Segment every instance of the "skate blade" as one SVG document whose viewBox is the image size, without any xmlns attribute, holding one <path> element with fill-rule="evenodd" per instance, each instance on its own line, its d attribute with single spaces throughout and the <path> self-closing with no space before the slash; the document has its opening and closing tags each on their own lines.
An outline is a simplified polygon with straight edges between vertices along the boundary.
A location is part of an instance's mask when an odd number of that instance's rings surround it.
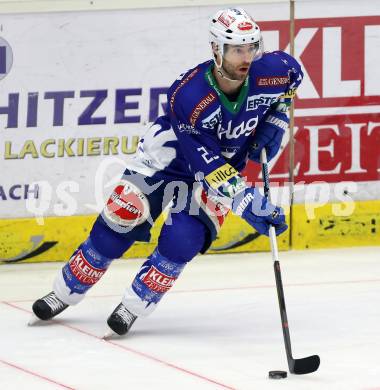
<svg viewBox="0 0 380 390">
<path fill-rule="evenodd" d="M 42 321 L 35 315 L 33 313 L 27 324 L 28 326 L 32 326 L 36 324 L 37 322 Z"/>
</svg>

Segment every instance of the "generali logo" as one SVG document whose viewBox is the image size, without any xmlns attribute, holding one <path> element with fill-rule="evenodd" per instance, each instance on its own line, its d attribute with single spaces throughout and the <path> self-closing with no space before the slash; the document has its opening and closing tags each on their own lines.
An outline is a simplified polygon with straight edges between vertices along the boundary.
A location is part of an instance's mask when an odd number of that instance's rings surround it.
<svg viewBox="0 0 380 390">
<path fill-rule="evenodd" d="M 193 110 L 190 116 L 190 122 L 192 126 L 195 126 L 195 124 L 197 120 L 200 115 L 210 104 L 216 100 L 216 95 L 212 92 L 211 91 L 208 95 L 203 98 L 202 99 Z"/>
<path fill-rule="evenodd" d="M 269 77 L 258 77 L 256 80 L 257 85 L 263 87 L 269 87 L 286 85 L 289 81 L 289 77 L 276 76 L 273 76 Z"/>
</svg>

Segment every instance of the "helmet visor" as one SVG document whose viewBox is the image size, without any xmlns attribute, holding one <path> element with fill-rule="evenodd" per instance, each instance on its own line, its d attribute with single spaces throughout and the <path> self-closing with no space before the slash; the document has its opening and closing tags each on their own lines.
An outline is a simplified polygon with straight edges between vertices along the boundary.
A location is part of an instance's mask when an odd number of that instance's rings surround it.
<svg viewBox="0 0 380 390">
<path fill-rule="evenodd" d="M 227 59 L 237 61 L 250 63 L 262 56 L 261 55 L 261 45 L 259 41 L 255 43 L 251 43 L 239 45 L 224 44 L 223 51 L 223 57 Z"/>
</svg>

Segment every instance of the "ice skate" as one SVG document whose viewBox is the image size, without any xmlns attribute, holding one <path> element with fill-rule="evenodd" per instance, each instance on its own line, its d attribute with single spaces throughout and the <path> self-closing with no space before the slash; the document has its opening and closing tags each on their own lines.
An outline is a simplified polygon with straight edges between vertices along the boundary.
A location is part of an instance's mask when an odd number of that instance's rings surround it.
<svg viewBox="0 0 380 390">
<path fill-rule="evenodd" d="M 50 293 L 34 302 L 32 309 L 34 314 L 27 325 L 33 325 L 39 320 L 47 321 L 51 319 L 63 311 L 69 306 L 63 302 L 56 296 L 54 292 L 50 292 Z"/>
<path fill-rule="evenodd" d="M 134 322 L 138 318 L 134 314 L 129 311 L 121 302 L 109 317 L 107 321 L 108 327 L 109 325 L 109 330 L 105 334 L 102 339 L 106 339 L 115 334 L 121 335 L 125 335 L 129 330 Z"/>
</svg>

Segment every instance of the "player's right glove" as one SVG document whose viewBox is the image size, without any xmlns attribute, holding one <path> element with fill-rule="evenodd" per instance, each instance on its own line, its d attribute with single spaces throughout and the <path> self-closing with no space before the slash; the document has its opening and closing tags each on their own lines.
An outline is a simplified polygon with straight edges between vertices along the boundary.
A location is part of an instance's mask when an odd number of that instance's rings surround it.
<svg viewBox="0 0 380 390">
<path fill-rule="evenodd" d="M 244 219 L 261 234 L 269 236 L 269 229 L 270 225 L 274 226 L 277 235 L 283 233 L 288 227 L 285 222 L 284 210 L 280 207 L 277 207 L 270 203 L 267 198 L 261 195 L 258 189 L 254 188 L 248 188 L 235 196 L 232 205 L 232 211 Z"/>
</svg>

